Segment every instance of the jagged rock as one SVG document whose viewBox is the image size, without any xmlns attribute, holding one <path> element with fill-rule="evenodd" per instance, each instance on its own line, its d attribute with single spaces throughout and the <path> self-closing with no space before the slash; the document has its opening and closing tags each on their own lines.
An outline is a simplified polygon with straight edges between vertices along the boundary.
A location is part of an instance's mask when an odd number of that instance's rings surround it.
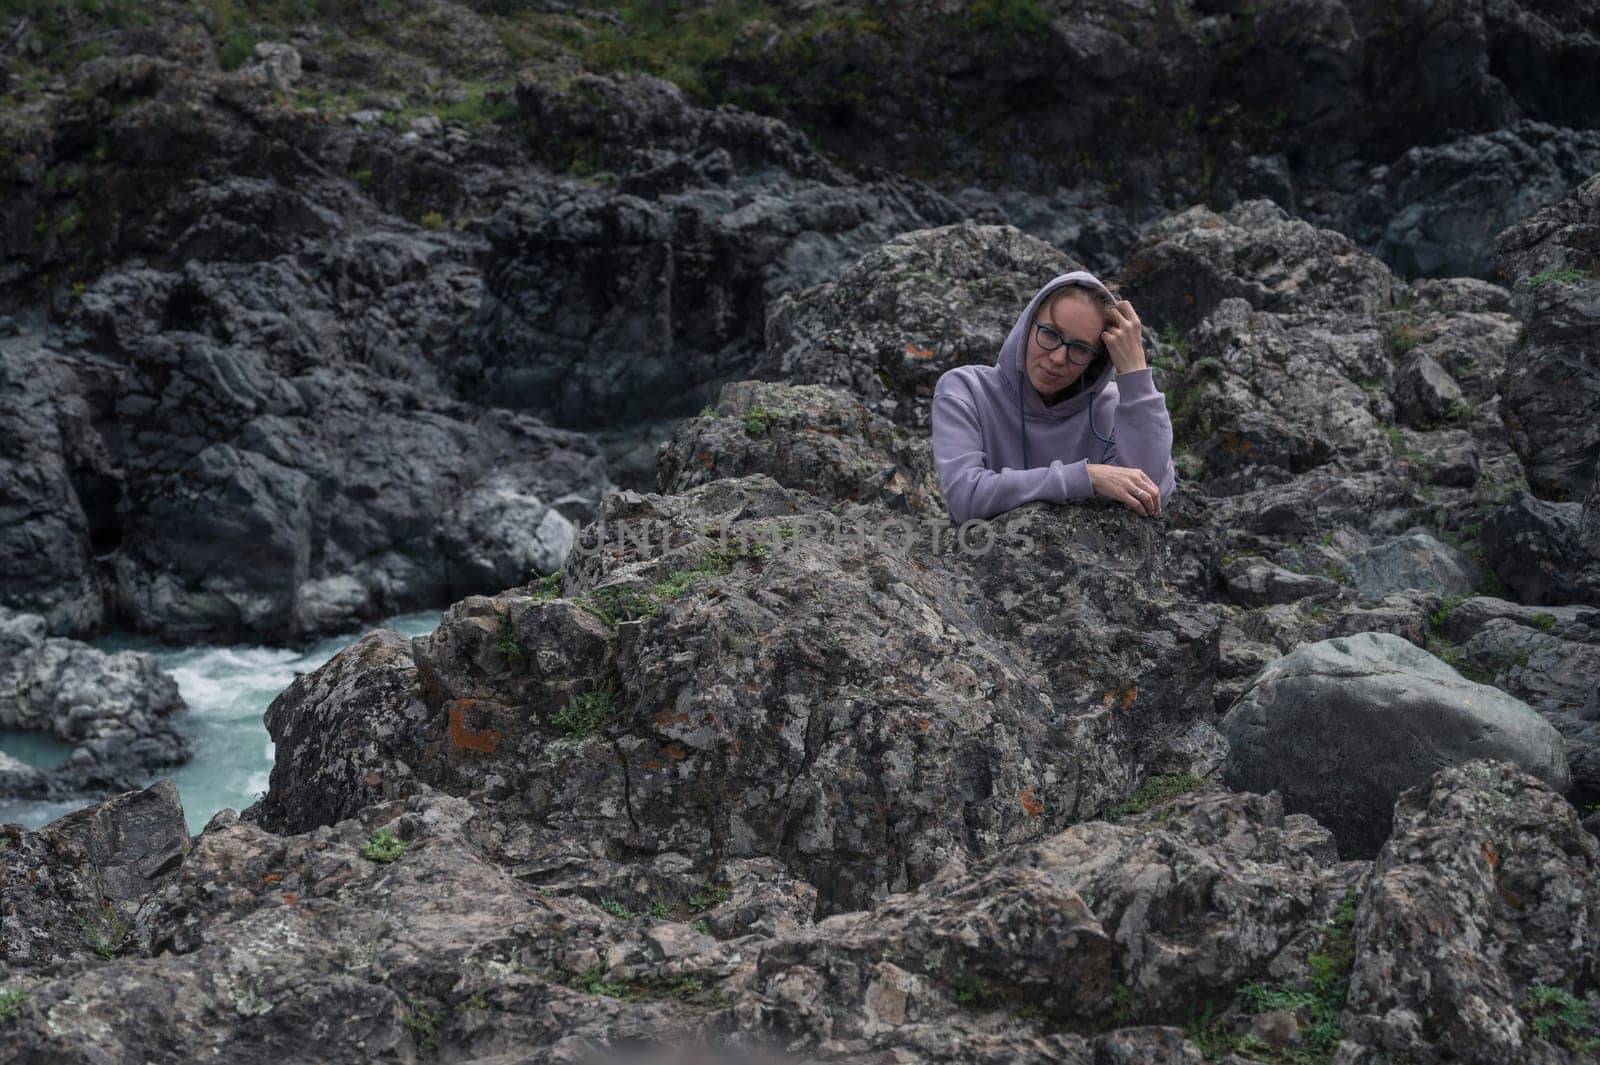
<svg viewBox="0 0 1600 1065">
<path fill-rule="evenodd" d="M 99 954 L 106 958 L 132 944 L 130 938 L 148 931 L 143 905 L 175 872 L 190 846 L 179 794 L 170 780 L 163 780 L 142 791 L 120 794 L 61 818 L 34 832 L 12 825 L 0 826 L 0 956 L 12 974 L 62 960 L 86 961 Z"/>
<path fill-rule="evenodd" d="M 1357 591 L 1366 599 L 1378 599 L 1392 593 L 1418 589 L 1443 598 L 1471 594 L 1479 585 L 1476 569 L 1468 557 L 1426 532 L 1414 532 L 1383 542 L 1349 557 L 1349 568 Z"/>
<path fill-rule="evenodd" d="M 55 769 L 31 771 L 17 764 L 0 777 L 0 795 L 54 799 L 141 787 L 154 771 L 184 764 L 190 757 L 188 744 L 172 717 L 185 707 L 175 680 L 161 671 L 150 656 L 127 650 L 111 654 L 67 638 L 48 637 L 46 620 L 38 615 L 13 613 L 0 606 L 0 729 L 44 733 L 71 747 L 67 760 Z"/>
<path fill-rule="evenodd" d="M 1395 398 L 1397 412 L 1410 426 L 1425 428 L 1436 424 L 1455 411 L 1464 408 L 1464 396 L 1461 388 L 1433 358 L 1426 353 L 1412 352 L 1401 364 L 1396 373 Z"/>
<path fill-rule="evenodd" d="M 1123 823 L 1091 822 L 974 866 L 952 865 L 914 895 L 893 896 L 868 913 L 838 915 L 761 950 L 734 1010 L 809 1048 L 842 1038 L 870 1045 L 895 1038 L 883 1015 L 885 985 L 900 987 L 895 1006 L 909 1019 L 948 1013 L 950 1000 L 1025 1007 L 1064 1026 L 1163 1024 L 1203 999 L 1221 997 L 1248 980 L 1294 981 L 1303 977 L 1323 924 L 1365 863 L 1337 863 L 1330 835 L 1303 815 L 1285 815 L 1276 797 L 1211 793 L 1185 796 Z M 1197 954 L 1207 959 L 1204 975 L 1194 963 Z"/>
<path fill-rule="evenodd" d="M 910 434 L 840 390 L 804 385 L 794 386 L 748 381 L 725 385 L 713 413 L 684 421 L 660 453 L 655 467 L 659 491 L 681 492 L 714 479 L 764 473 L 784 486 L 838 502 L 879 502 L 891 508 L 938 518 L 946 514 L 927 437 Z"/>
<path fill-rule="evenodd" d="M 1281 792 L 1287 810 L 1311 814 L 1335 833 L 1344 856 L 1374 855 L 1390 833 L 1390 810 L 1397 795 L 1441 768 L 1477 757 L 1495 757 L 1518 762 L 1562 792 L 1571 785 L 1561 734 L 1524 703 L 1493 688 L 1467 681 L 1439 660 L 1405 640 L 1387 633 L 1367 633 L 1305 645 L 1267 668 L 1226 715 L 1222 727 L 1231 747 L 1223 773 L 1230 788 Z"/>
<path fill-rule="evenodd" d="M 496 804 L 504 818 L 524 818 L 636 851 L 685 853 L 706 871 L 720 858 L 778 857 L 796 877 L 817 886 L 825 913 L 923 882 L 954 855 L 982 855 L 1090 812 L 1132 790 L 1141 772 L 1205 772 L 1221 759 L 1221 742 L 1207 721 L 1218 618 L 1186 597 L 1208 581 L 1206 539 L 1096 507 L 1028 508 L 995 525 L 992 543 L 961 545 L 946 527 L 933 555 L 920 548 L 936 530 L 877 507 L 851 507 L 834 515 L 811 498 L 758 476 L 719 480 L 675 496 L 614 495 L 567 562 L 563 597 L 464 601 L 409 651 L 394 637 L 376 633 L 290 688 L 267 713 L 279 754 L 269 794 L 251 816 L 276 829 L 301 830 L 351 814 L 381 794 L 401 794 L 413 778 Z M 985 602 L 1015 604 L 997 616 Z"/>
<path fill-rule="evenodd" d="M 1591 982 L 1600 917 L 1600 842 L 1583 830 L 1573 809 L 1544 783 L 1506 763 L 1476 760 L 1442 771 L 1401 795 L 1394 811 L 1394 833 L 1379 854 L 1357 916 L 1355 958 L 1342 1028 L 1346 1037 L 1373 1049 L 1342 1061 L 1370 1062 L 1394 1054 L 1424 1065 L 1448 1062 L 1568 1064 L 1588 1059 L 1580 1044 L 1598 1034 L 1591 1023 L 1549 1022 L 1551 1006 L 1539 993 L 1572 995 L 1591 1018 L 1600 1002 Z"/>
<path fill-rule="evenodd" d="M 1347 233 L 1403 275 L 1491 277 L 1493 243 L 1497 234 L 1562 197 L 1600 168 L 1600 130 L 1559 128 L 1545 122 L 1525 120 L 1441 143 L 1416 143 L 1391 163 L 1371 170 L 1366 188 L 1350 200 L 1341 218 L 1320 221 Z"/>
<path fill-rule="evenodd" d="M 1595 175 L 1561 201 L 1504 230 L 1495 240 L 1496 272 L 1516 285 L 1519 315 L 1527 324 L 1526 341 L 1512 358 L 1501 387 L 1513 443 L 1526 466 L 1529 483 L 1538 494 L 1553 499 L 1582 500 L 1600 453 L 1600 425 L 1592 415 L 1600 405 L 1600 359 L 1592 339 L 1600 327 L 1600 210 L 1600 175 Z"/>
<path fill-rule="evenodd" d="M 1485 556 L 1497 575 L 1521 601 L 1534 604 L 1589 603 L 1600 605 L 1600 565 L 1596 565 L 1580 545 L 1581 504 L 1549 502 L 1519 490 L 1509 501 L 1489 513 L 1481 533 Z"/>
<path fill-rule="evenodd" d="M 1200 205 L 1167 217 L 1148 228 L 1127 258 L 1122 277 L 1142 318 L 1153 330 L 1171 325 L 1188 333 L 1227 299 L 1234 299 L 1260 311 L 1284 314 L 1322 312 L 1330 314 L 1369 315 L 1391 306 L 1394 284 L 1390 271 L 1377 259 L 1359 252 L 1347 236 L 1297 220 L 1268 200 L 1245 201 L 1220 215 Z"/>
<path fill-rule="evenodd" d="M 586 74 L 558 87 L 527 80 L 518 87 L 518 104 L 540 132 L 535 150 L 565 152 L 564 168 L 581 152 L 586 167 L 611 170 L 622 179 L 617 192 L 546 182 L 500 210 L 487 230 L 491 247 L 483 300 L 453 357 L 454 376 L 462 394 L 493 403 L 531 409 L 563 424 L 589 426 L 650 415 L 691 412 L 723 381 L 755 360 L 769 302 L 780 293 L 825 280 L 866 250 L 903 231 L 955 220 L 959 212 L 933 191 L 893 177 L 861 184 L 830 165 L 793 129 L 754 114 L 694 106 L 676 85 L 648 76 L 609 78 Z"/>
<path fill-rule="evenodd" d="M 1236 603 L 1249 607 L 1291 602 L 1310 596 L 1327 599 L 1337 593 L 1338 583 L 1323 576 L 1293 572 L 1259 557 L 1247 557 L 1235 560 L 1222 568 L 1229 598 Z"/>
<path fill-rule="evenodd" d="M 796 384 L 819 384 L 849 391 L 871 411 L 904 426 L 926 429 L 930 424 L 933 389 L 939 377 L 951 367 L 973 363 L 992 364 L 1017 316 L 1040 285 L 1055 276 L 1081 267 L 1070 256 L 1009 226 L 964 223 L 900 235 L 867 254 L 832 281 L 779 300 L 768 317 L 765 353 L 752 370 L 752 376 Z"/>
<path fill-rule="evenodd" d="M 301 77 L 302 67 L 301 56 L 295 48 L 289 45 L 266 42 L 259 42 L 254 45 L 253 61 L 241 68 L 241 74 L 271 89 L 287 93 Z"/>
<path fill-rule="evenodd" d="M 1450 607 L 1440 626 L 1443 635 L 1458 646 L 1464 669 L 1470 669 L 1540 712 L 1564 737 L 1573 785 L 1571 800 L 1579 805 L 1600 800 L 1600 611 L 1574 606 L 1529 607 L 1481 596 Z"/>
</svg>

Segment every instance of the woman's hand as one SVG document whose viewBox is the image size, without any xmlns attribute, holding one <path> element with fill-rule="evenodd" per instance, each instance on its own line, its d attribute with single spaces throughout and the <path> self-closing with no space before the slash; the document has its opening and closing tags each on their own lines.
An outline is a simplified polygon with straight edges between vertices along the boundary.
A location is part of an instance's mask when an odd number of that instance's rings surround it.
<svg viewBox="0 0 1600 1065">
<path fill-rule="evenodd" d="M 1093 492 L 1096 496 L 1121 502 L 1142 515 L 1153 516 L 1159 513 L 1161 508 L 1161 498 L 1159 488 L 1141 469 L 1105 464 L 1087 464 L 1087 470 Z"/>
<path fill-rule="evenodd" d="M 1130 302 L 1122 299 L 1107 311 L 1108 324 L 1101 337 L 1116 370 L 1121 374 L 1143 369 L 1147 367 L 1142 337 L 1142 325 Z"/>
</svg>

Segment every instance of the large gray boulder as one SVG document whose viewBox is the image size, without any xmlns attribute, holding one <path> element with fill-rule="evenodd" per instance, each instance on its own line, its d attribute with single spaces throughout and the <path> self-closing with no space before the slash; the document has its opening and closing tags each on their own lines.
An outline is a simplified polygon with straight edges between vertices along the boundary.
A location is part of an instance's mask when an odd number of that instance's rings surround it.
<svg viewBox="0 0 1600 1065">
<path fill-rule="evenodd" d="M 1423 782 L 1436 770 L 1475 758 L 1498 758 L 1521 765 L 1560 792 L 1571 783 L 1561 734 L 1526 704 L 1494 688 L 1468 681 L 1435 657 L 1402 638 L 1386 633 L 1364 633 L 1307 644 L 1267 667 L 1228 712 L 1222 726 L 1230 745 L 1223 778 L 1235 789 L 1281 792 L 1287 809 L 1310 814 L 1333 831 L 1345 856 L 1372 857 L 1389 834 L 1392 804 L 1404 789 Z"/>
</svg>

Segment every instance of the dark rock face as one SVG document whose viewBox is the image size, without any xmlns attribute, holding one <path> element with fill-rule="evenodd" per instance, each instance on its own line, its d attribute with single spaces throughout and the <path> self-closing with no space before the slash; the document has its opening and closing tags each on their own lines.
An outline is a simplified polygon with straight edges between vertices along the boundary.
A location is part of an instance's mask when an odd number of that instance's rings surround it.
<svg viewBox="0 0 1600 1065">
<path fill-rule="evenodd" d="M 1356 922 L 1356 955 L 1343 1028 L 1349 1039 L 1421 1062 L 1576 1062 L 1590 1056 L 1580 1046 L 1590 1033 L 1540 1023 L 1539 988 L 1591 1001 L 1596 928 L 1600 918 L 1600 842 L 1581 828 L 1574 810 L 1539 781 L 1503 763 L 1474 761 L 1442 772 L 1402 795 L 1395 808 L 1395 832 L 1378 856 Z M 1485 950 L 1488 943 L 1516 943 L 1515 950 Z M 1351 1060 L 1373 1061 L 1372 1053 Z"/>
<path fill-rule="evenodd" d="M 1129 791 L 1143 772 L 1205 771 L 1221 757 L 1220 739 L 1206 721 L 1217 621 L 1212 611 L 1183 600 L 1206 577 L 1206 540 L 1177 530 L 1167 537 L 1109 509 L 1024 510 L 996 524 L 989 554 L 964 559 L 954 534 L 874 506 L 847 507 L 836 516 L 811 497 L 755 476 L 720 480 L 675 496 L 614 495 L 567 565 L 563 598 L 467 599 L 408 654 L 395 638 L 376 633 L 285 692 L 267 714 L 279 753 L 269 794 L 250 816 L 277 830 L 297 831 L 346 816 L 413 779 L 496 803 L 500 816 L 604 840 L 631 853 L 685 852 L 703 869 L 724 858 L 776 856 L 795 876 L 817 885 L 824 910 L 843 909 L 924 882 L 955 855 L 985 855 L 1093 811 Z M 1047 577 L 1094 566 L 1096 577 L 1080 586 Z M 1005 545 L 1028 540 L 1035 549 L 1012 554 Z"/>
<path fill-rule="evenodd" d="M 1527 325 L 1526 340 L 1509 365 L 1501 388 L 1512 442 L 1527 466 L 1529 484 L 1541 497 L 1577 501 L 1583 499 L 1600 453 L 1600 428 L 1592 414 L 1600 405 L 1600 356 L 1592 339 L 1600 329 L 1600 175 L 1594 176 L 1565 199 L 1504 230 L 1494 242 L 1496 272 L 1517 286 L 1518 310 Z"/>
<path fill-rule="evenodd" d="M 904 426 L 928 429 L 934 384 L 947 369 L 970 363 L 992 364 L 1017 315 L 1040 286 L 1056 275 L 1083 267 L 1064 253 L 1013 228 L 963 224 L 903 235 L 862 257 L 837 279 L 778 301 L 767 323 L 766 352 L 751 371 L 755 377 L 795 384 L 816 384 L 848 390 L 871 411 Z"/>
<path fill-rule="evenodd" d="M 518 102 L 538 134 L 535 151 L 573 144 L 593 156 L 586 164 L 615 172 L 614 192 L 545 183 L 521 201 L 500 210 L 487 230 L 492 265 L 484 272 L 485 298 L 463 334 L 454 366 L 462 395 L 536 412 L 568 425 L 591 426 L 694 410 L 716 385 L 747 367 L 761 345 L 766 307 L 779 294 L 830 278 L 860 254 L 902 231 L 955 220 L 960 214 L 945 198 L 902 179 L 859 182 L 830 165 L 788 126 L 752 114 L 695 107 L 673 84 L 648 77 L 615 80 L 585 75 L 558 89 L 525 81 Z"/>
<path fill-rule="evenodd" d="M 0 779 L 0 796 L 51 800 L 141 786 L 155 771 L 187 763 L 191 752 L 172 717 L 185 707 L 175 682 L 147 656 L 130 651 L 109 654 L 73 640 L 48 636 L 46 619 L 33 614 L 14 614 L 0 607 L 0 729 L 48 734 L 73 748 L 64 764 L 53 769 L 36 769 L 7 758 Z"/>
<path fill-rule="evenodd" d="M 761 472 L 787 488 L 805 491 L 823 499 L 882 504 L 890 509 L 936 519 L 948 513 L 940 492 L 928 437 L 905 430 L 867 408 L 850 393 L 825 387 L 746 381 L 724 386 L 715 409 L 685 421 L 662 448 L 657 459 L 658 489 L 664 493 L 681 492 L 716 479 Z"/>
<path fill-rule="evenodd" d="M 66 816 L 37 831 L 25 831 L 11 824 L 0 828 L 0 901 L 0 957 L 12 975 L 62 961 L 81 962 L 134 948 L 147 933 L 149 915 L 142 906 L 175 873 L 189 850 L 190 841 L 176 787 L 165 779 L 143 791 L 122 794 Z"/>
<path fill-rule="evenodd" d="M 1312 815 L 1334 832 L 1342 854 L 1361 858 L 1375 854 L 1389 834 L 1391 809 L 1400 791 L 1424 781 L 1440 768 L 1486 757 L 1518 763 L 1563 793 L 1571 783 L 1563 741 L 1557 730 L 1525 704 L 1491 687 L 1474 684 L 1409 642 L 1389 634 L 1368 633 L 1306 645 L 1265 669 L 1226 716 L 1223 727 L 1231 748 L 1223 773 L 1230 788 L 1282 792 L 1286 809 Z"/>
<path fill-rule="evenodd" d="M 1563 734 L 1574 787 L 1569 797 L 1580 810 L 1600 799 L 1600 612 L 1578 606 L 1531 607 L 1480 596 L 1451 607 L 1440 628 L 1443 635 L 1456 644 L 1467 667 L 1535 709 Z"/>
</svg>

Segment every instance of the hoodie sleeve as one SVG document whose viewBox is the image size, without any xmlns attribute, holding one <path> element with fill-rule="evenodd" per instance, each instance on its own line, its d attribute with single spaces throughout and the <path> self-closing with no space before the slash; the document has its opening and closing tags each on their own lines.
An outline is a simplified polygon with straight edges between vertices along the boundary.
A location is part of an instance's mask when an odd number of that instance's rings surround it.
<svg viewBox="0 0 1600 1065">
<path fill-rule="evenodd" d="M 1155 388 L 1151 369 L 1146 368 L 1126 374 L 1119 373 L 1116 378 L 1118 397 L 1106 463 L 1143 470 L 1159 488 L 1163 503 L 1172 495 L 1176 481 L 1172 456 L 1173 430 L 1163 394 Z"/>
<path fill-rule="evenodd" d="M 958 524 L 974 518 L 988 518 L 1032 501 L 1064 502 L 1091 496 L 1085 460 L 1068 464 L 1056 459 L 1048 466 L 1022 470 L 1007 467 L 998 472 L 987 468 L 980 423 L 974 406 L 942 382 L 933 400 L 932 417 L 933 450 L 942 490 L 953 521 Z"/>
</svg>

